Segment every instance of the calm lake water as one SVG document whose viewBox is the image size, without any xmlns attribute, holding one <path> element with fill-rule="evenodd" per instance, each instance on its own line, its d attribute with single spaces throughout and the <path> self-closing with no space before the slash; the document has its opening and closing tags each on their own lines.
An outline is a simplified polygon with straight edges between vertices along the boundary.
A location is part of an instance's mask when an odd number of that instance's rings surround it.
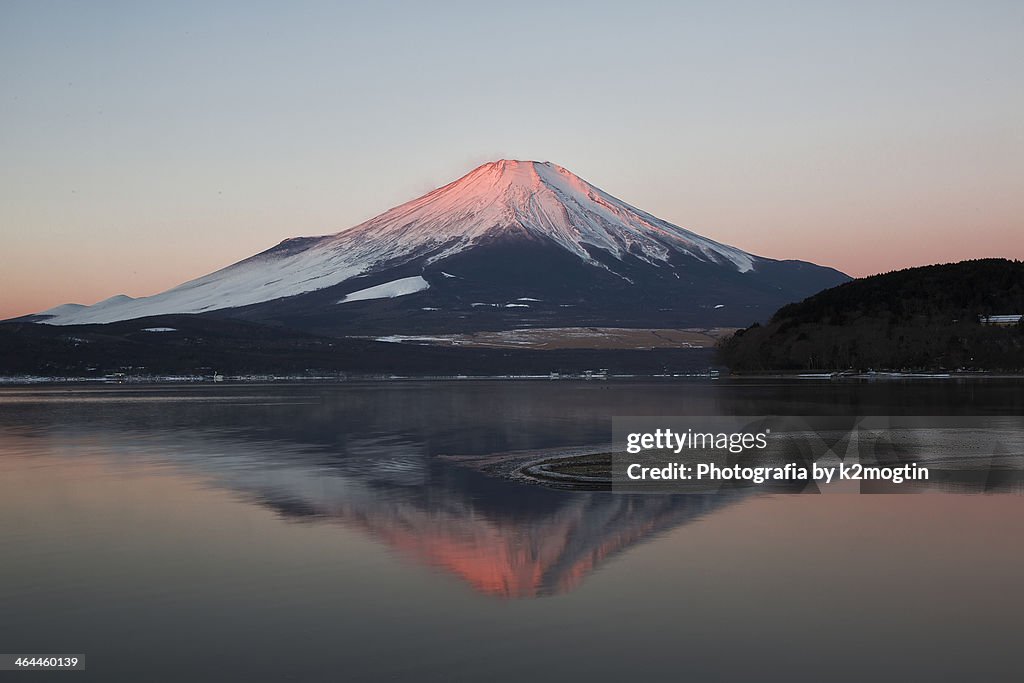
<svg viewBox="0 0 1024 683">
<path fill-rule="evenodd" d="M 610 381 L 401 383 L 285 386 L 14 388 L 0 390 L 0 653 L 85 653 L 86 673 L 5 674 L 13 678 L 120 681 L 524 680 L 1021 680 L 1020 639 L 1024 623 L 1024 495 L 718 495 L 640 496 L 558 491 L 489 478 L 436 457 L 609 442 L 612 415 L 1024 414 L 1024 386 L 1013 382 L 834 384 L 783 382 L 690 383 Z"/>
</svg>

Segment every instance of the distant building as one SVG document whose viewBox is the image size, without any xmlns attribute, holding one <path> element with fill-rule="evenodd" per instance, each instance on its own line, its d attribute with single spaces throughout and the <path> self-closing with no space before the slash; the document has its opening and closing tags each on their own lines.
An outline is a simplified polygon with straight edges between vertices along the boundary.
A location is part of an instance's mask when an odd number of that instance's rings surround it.
<svg viewBox="0 0 1024 683">
<path fill-rule="evenodd" d="M 1021 314 L 1009 314 L 1007 315 L 997 315 L 979 316 L 979 321 L 984 325 L 1011 326 L 1019 324 L 1024 316 Z"/>
</svg>

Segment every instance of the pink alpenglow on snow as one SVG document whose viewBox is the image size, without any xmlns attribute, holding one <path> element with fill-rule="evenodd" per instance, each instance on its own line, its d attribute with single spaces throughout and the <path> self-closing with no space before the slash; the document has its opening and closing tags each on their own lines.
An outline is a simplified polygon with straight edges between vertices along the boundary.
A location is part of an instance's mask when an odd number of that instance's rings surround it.
<svg viewBox="0 0 1024 683">
<path fill-rule="evenodd" d="M 93 306 L 63 305 L 41 313 L 41 322 L 60 325 L 110 322 L 154 315 L 207 312 L 251 305 L 319 290 L 379 271 L 383 267 L 429 253 L 428 264 L 446 259 L 480 242 L 483 238 L 506 234 L 526 234 L 550 240 L 591 266 L 607 269 L 608 265 L 594 258 L 595 249 L 621 260 L 633 256 L 656 266 L 667 263 L 674 251 L 742 273 L 753 270 L 758 257 L 663 221 L 616 198 L 557 165 L 548 162 L 501 160 L 483 164 L 459 179 L 352 228 L 332 235 L 289 239 L 267 251 L 164 292 L 143 298 L 114 297 Z M 340 302 L 402 296 L 424 290 L 430 285 L 421 277 L 411 277 L 349 293 Z"/>
</svg>

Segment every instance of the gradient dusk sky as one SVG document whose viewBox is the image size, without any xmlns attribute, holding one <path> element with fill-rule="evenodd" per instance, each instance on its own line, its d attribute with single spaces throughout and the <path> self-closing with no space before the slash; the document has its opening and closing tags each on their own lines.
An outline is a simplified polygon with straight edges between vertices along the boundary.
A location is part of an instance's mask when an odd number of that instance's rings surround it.
<svg viewBox="0 0 1024 683">
<path fill-rule="evenodd" d="M 149 295 L 266 249 L 284 238 L 343 230 L 497 158 L 550 160 L 654 215 L 759 255 L 810 260 L 860 276 L 908 266 L 986 256 L 1024 258 L 1024 2 L 522 2 L 63 2 L 6 0 L 0 4 L 0 239 L 0 318 L 33 312 L 64 302 L 93 303 L 114 294 Z"/>
</svg>

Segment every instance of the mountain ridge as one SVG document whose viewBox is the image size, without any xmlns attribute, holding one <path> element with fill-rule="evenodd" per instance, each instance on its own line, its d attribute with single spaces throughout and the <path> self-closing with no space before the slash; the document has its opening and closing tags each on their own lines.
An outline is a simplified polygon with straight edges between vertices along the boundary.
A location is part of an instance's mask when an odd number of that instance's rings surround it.
<svg viewBox="0 0 1024 683">
<path fill-rule="evenodd" d="M 472 304 L 505 306 L 524 295 L 563 309 L 581 306 L 594 310 L 582 318 L 611 325 L 620 311 L 638 308 L 685 311 L 670 324 L 745 324 L 787 303 L 848 278 L 837 271 L 812 264 L 763 258 L 701 236 L 633 207 L 557 165 L 547 162 L 501 160 L 481 165 L 455 181 L 341 232 L 321 236 L 289 238 L 258 254 L 158 294 L 137 299 L 114 297 L 89 307 L 63 305 L 28 318 L 56 325 L 110 322 L 160 314 L 217 314 L 289 325 L 288 317 L 304 318 L 310 301 L 325 310 L 308 311 L 320 321 L 311 328 L 320 333 L 362 323 L 353 312 L 371 309 L 418 309 L 404 301 L 401 305 L 352 303 L 351 293 L 379 287 L 379 301 L 397 298 L 423 300 L 420 310 L 452 311 L 447 324 L 467 325 L 466 318 L 479 319 L 482 326 L 495 324 Z M 723 321 L 701 314 L 700 308 L 752 305 L 758 310 Z M 560 270 L 538 274 L 546 284 L 530 295 L 530 258 Z M 423 278 L 422 286 L 393 293 L 385 284 L 416 277 Z M 454 273 L 454 264 L 466 264 L 467 260 L 479 262 L 469 268 L 479 273 L 475 284 Z M 607 312 L 600 313 L 602 302 L 589 300 L 589 291 L 604 293 Z M 505 280 L 486 283 L 488 271 L 505 272 Z M 280 305 L 283 300 L 295 309 L 294 317 Z M 706 299 L 673 304 L 672 298 L 693 299 Z M 460 291 L 452 281 L 462 279 Z M 516 318 L 500 324 L 518 324 Z M 392 322 L 404 324 L 403 315 Z"/>
</svg>

